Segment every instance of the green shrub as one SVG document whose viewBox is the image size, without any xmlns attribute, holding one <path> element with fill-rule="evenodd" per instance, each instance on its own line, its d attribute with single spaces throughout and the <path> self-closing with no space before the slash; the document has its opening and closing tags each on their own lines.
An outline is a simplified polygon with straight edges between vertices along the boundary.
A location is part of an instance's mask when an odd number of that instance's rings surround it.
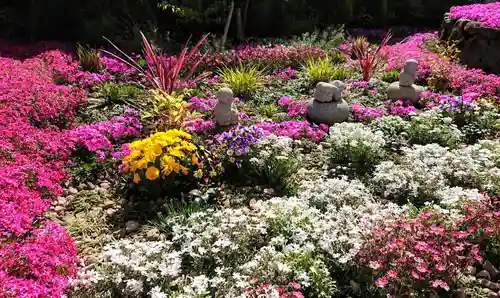
<svg viewBox="0 0 500 298">
<path fill-rule="evenodd" d="M 392 70 L 385 72 L 382 73 L 381 78 L 382 81 L 390 83 L 395 82 L 399 80 L 400 72 L 399 70 L 395 69 L 393 70 Z"/>
</svg>

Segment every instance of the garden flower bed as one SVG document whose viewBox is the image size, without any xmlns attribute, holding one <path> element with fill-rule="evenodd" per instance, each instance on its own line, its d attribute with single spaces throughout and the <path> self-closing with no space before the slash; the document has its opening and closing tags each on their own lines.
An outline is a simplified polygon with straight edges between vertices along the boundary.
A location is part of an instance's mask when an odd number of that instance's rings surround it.
<svg viewBox="0 0 500 298">
<path fill-rule="evenodd" d="M 25 59 L 0 57 L 0 133 L 0 289 L 2 297 L 416 297 L 499 297 L 500 181 L 500 108 L 500 77 L 461 65 L 434 33 L 417 33 L 397 44 L 373 46 L 363 39 L 347 40 L 340 46 L 290 43 L 277 46 L 250 46 L 205 56 L 193 50 L 165 56 L 145 40 L 145 57 L 125 57 L 83 48 L 76 56 L 61 50 L 43 50 Z M 349 116 L 332 125 L 311 122 L 311 106 L 322 97 L 321 85 L 336 91 L 320 104 L 348 105 L 349 109 L 332 111 Z M 389 98 L 389 91 L 408 70 L 408 58 L 419 63 L 414 82 L 420 89 L 418 99 Z"/>
<path fill-rule="evenodd" d="M 475 68 L 481 68 L 491 73 L 500 74 L 500 59 L 498 55 L 500 48 L 500 3 L 498 2 L 483 4 L 476 4 L 465 6 L 456 6 L 451 8 L 449 13 L 445 14 L 441 29 L 440 38 L 446 41 L 457 43 L 461 51 L 460 59 L 469 66 Z"/>
</svg>

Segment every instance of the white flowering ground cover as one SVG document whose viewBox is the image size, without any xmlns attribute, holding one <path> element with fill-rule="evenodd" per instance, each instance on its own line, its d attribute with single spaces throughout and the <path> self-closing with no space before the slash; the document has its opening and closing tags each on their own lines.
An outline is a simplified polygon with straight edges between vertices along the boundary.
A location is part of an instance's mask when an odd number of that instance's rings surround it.
<svg viewBox="0 0 500 298">
<path fill-rule="evenodd" d="M 302 153 L 300 142 L 284 137 L 267 137 L 250 152 L 250 162 L 265 171 L 270 160 L 284 160 L 299 164 L 301 168 L 292 174 L 300 176 L 295 195 L 276 197 L 266 200 L 252 200 L 250 205 L 233 207 L 213 206 L 189 214 L 166 216 L 163 222 L 166 240 L 150 241 L 126 239 L 108 244 L 102 251 L 102 261 L 92 268 L 80 272 L 81 279 L 73 281 L 75 295 L 89 297 L 254 297 L 244 291 L 263 284 L 282 286 L 292 282 L 299 283 L 306 297 L 330 297 L 348 295 L 362 295 L 359 285 L 365 285 L 375 297 L 374 287 L 366 286 L 366 279 L 360 276 L 363 265 L 355 257 L 375 226 L 406 216 L 420 208 L 432 208 L 460 219 L 460 206 L 462 202 L 484 200 L 483 192 L 496 192 L 500 186 L 500 143 L 496 140 L 485 140 L 469 145 L 458 142 L 462 138 L 460 130 L 443 122 L 439 126 L 439 111 L 431 111 L 404 120 L 397 116 L 385 116 L 371 123 L 340 123 L 331 127 L 326 143 L 317 146 L 309 153 Z M 444 147 L 432 142 L 425 144 L 428 136 L 445 140 L 451 147 Z M 392 152 L 388 147 L 398 136 L 400 140 L 399 154 Z M 304 160 L 323 157 L 313 170 Z M 416 134 L 425 140 L 420 144 L 411 144 L 411 134 Z M 361 163 L 364 169 L 360 175 L 353 166 Z M 282 174 L 270 171 L 266 174 L 273 179 Z M 393 135 L 392 127 L 405 132 Z"/>
</svg>

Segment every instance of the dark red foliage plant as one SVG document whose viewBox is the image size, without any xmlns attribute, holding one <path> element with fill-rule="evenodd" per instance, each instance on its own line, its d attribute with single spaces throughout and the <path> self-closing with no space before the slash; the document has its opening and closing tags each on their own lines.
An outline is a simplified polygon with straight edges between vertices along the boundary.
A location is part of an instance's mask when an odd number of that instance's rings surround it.
<svg viewBox="0 0 500 298">
<path fill-rule="evenodd" d="M 196 55 L 200 46 L 204 43 L 209 34 L 203 36 L 188 53 L 188 46 L 189 40 L 187 41 L 182 50 L 177 56 L 168 56 L 164 54 L 140 32 L 143 44 L 143 51 L 147 67 L 144 67 L 128 55 L 107 39 L 110 43 L 124 58 L 118 56 L 108 51 L 103 51 L 109 54 L 137 70 L 146 80 L 150 86 L 170 94 L 180 85 L 181 81 L 188 80 L 199 81 L 206 77 L 209 73 L 203 73 L 193 78 L 192 77 L 200 64 L 205 59 L 205 55 Z"/>
</svg>

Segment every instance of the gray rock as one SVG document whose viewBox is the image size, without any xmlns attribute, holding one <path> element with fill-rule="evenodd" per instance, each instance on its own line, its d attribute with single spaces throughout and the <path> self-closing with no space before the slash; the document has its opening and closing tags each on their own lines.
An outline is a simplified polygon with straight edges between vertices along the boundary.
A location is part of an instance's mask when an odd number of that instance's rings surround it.
<svg viewBox="0 0 500 298">
<path fill-rule="evenodd" d="M 57 205 L 64 206 L 68 205 L 67 204 L 67 199 L 64 197 L 60 197 L 57 202 Z"/>
<path fill-rule="evenodd" d="M 456 298 L 467 298 L 466 290 L 462 288 L 460 289 L 459 289 L 454 293 L 453 297 Z"/>
<path fill-rule="evenodd" d="M 500 289 L 500 284 L 494 282 L 490 282 L 488 286 L 488 288 L 496 292 L 498 292 Z"/>
<path fill-rule="evenodd" d="M 71 214 L 68 214 L 63 217 L 63 221 L 67 224 L 70 225 L 74 222 L 75 218 L 76 217 Z"/>
<path fill-rule="evenodd" d="M 132 233 L 138 231 L 140 228 L 140 224 L 135 221 L 130 220 L 125 223 L 125 229 L 126 233 Z"/>
<path fill-rule="evenodd" d="M 335 123 L 347 121 L 350 114 L 350 110 L 349 106 L 346 101 L 342 100 L 338 101 L 326 102 L 320 102 L 314 99 L 311 99 L 308 104 L 307 109 L 307 115 L 310 120 L 318 124 L 323 123 L 323 124 L 332 125 Z"/>
<path fill-rule="evenodd" d="M 320 144 L 322 147 L 326 149 L 331 148 L 332 145 L 328 142 L 320 142 Z"/>
<path fill-rule="evenodd" d="M 483 265 L 483 268 L 488 272 L 491 277 L 490 281 L 491 280 L 496 281 L 500 272 L 499 271 L 499 270 L 494 267 L 492 263 L 487 260 L 486 260 Z"/>
<path fill-rule="evenodd" d="M 153 228 L 149 230 L 148 231 L 146 235 L 146 239 L 149 241 L 155 241 L 159 240 L 161 235 L 158 229 L 154 228 Z"/>
<path fill-rule="evenodd" d="M 59 213 L 60 212 L 64 211 L 66 209 L 62 206 L 59 205 L 55 206 L 54 211 Z"/>
<path fill-rule="evenodd" d="M 102 205 L 102 208 L 105 210 L 111 208 L 115 206 L 115 202 L 111 200 L 105 200 Z"/>
<path fill-rule="evenodd" d="M 500 74 L 500 57 L 498 54 L 500 51 L 500 30 L 493 28 L 488 28 L 483 26 L 478 22 L 465 19 L 450 19 L 449 14 L 445 14 L 441 27 L 440 34 L 440 39 L 444 41 L 456 42 L 460 51 L 460 60 L 468 66 L 472 68 L 480 68 L 491 73 Z"/>
<path fill-rule="evenodd" d="M 107 194 L 109 194 L 107 189 L 102 188 L 98 188 L 98 193 L 99 195 L 105 197 L 109 195 Z"/>
<path fill-rule="evenodd" d="M 110 183 L 108 182 L 103 182 L 100 184 L 100 188 L 105 189 L 106 189 L 106 190 L 110 188 Z"/>
<path fill-rule="evenodd" d="M 81 190 L 85 190 L 87 189 L 87 185 L 83 183 L 80 183 L 77 188 L 77 189 L 81 191 Z"/>
<path fill-rule="evenodd" d="M 113 216 L 116 211 L 115 209 L 107 209 L 105 212 L 107 216 Z"/>
<path fill-rule="evenodd" d="M 73 195 L 70 195 L 66 196 L 66 199 L 67 203 L 71 203 L 75 198 L 75 196 Z"/>
<path fill-rule="evenodd" d="M 404 99 L 407 100 L 414 102 L 418 101 L 419 98 L 421 93 L 423 92 L 423 88 L 414 84 L 410 87 L 400 86 L 399 82 L 393 82 L 395 83 L 391 83 L 387 89 L 387 95 L 389 99 L 396 100 Z"/>
<path fill-rule="evenodd" d="M 91 182 L 87 182 L 87 185 L 90 190 L 95 189 L 96 186 Z"/>
<path fill-rule="evenodd" d="M 488 271 L 487 270 L 483 270 L 479 272 L 476 277 L 479 278 L 480 278 L 490 281 L 491 279 L 491 277 Z"/>
<path fill-rule="evenodd" d="M 69 187 L 68 189 L 68 193 L 72 195 L 74 195 L 78 194 L 78 190 L 77 189 L 73 187 Z"/>
<path fill-rule="evenodd" d="M 467 275 L 475 276 L 477 271 L 475 267 L 473 266 L 467 266 L 464 272 Z"/>
<path fill-rule="evenodd" d="M 338 94 L 339 89 L 335 86 L 332 84 L 324 82 L 319 82 L 316 86 L 314 95 L 314 99 L 315 99 L 320 102 L 331 102 L 333 99 L 334 93 L 337 92 Z"/>
<path fill-rule="evenodd" d="M 334 89 L 333 98 L 334 101 L 340 101 L 342 98 L 342 94 L 346 89 L 346 84 L 343 82 L 339 80 L 336 80 L 329 83 L 333 85 L 338 89 Z"/>
</svg>

